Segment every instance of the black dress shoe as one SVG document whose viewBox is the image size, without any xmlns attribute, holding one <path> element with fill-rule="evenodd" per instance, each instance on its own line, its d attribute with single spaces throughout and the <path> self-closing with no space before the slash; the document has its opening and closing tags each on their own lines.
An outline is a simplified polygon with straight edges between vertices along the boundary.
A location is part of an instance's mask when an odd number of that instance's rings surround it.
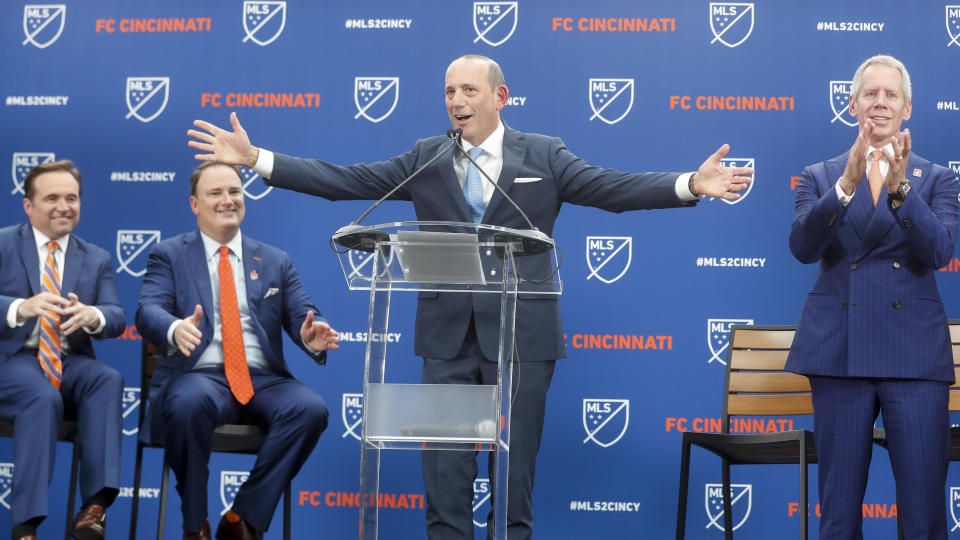
<svg viewBox="0 0 960 540">
<path fill-rule="evenodd" d="M 105 536 L 106 519 L 104 507 L 97 504 L 92 504 L 81 509 L 74 520 L 74 527 L 71 534 L 74 539 L 79 540 L 103 540 Z"/>
<path fill-rule="evenodd" d="M 263 537 L 262 532 L 257 531 L 236 514 L 229 510 L 221 520 L 218 526 L 215 537 L 218 540 L 262 540 Z"/>
</svg>

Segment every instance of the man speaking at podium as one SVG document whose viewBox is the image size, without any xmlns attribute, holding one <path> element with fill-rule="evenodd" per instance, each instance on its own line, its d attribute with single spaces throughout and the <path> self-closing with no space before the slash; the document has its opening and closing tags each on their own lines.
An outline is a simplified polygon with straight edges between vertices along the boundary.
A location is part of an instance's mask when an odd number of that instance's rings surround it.
<svg viewBox="0 0 960 540">
<path fill-rule="evenodd" d="M 694 205 L 701 195 L 736 200 L 748 186 L 753 169 L 721 166 L 720 160 L 729 150 L 726 144 L 704 162 L 696 173 L 627 173 L 590 166 L 567 150 L 559 138 L 516 131 L 502 123 L 499 113 L 510 97 L 501 68 L 494 60 L 476 54 L 457 57 L 447 68 L 445 80 L 446 108 L 453 127 L 462 130 L 464 151 L 516 202 L 537 229 L 550 237 L 562 202 L 596 207 L 613 212 Z M 253 147 L 234 113 L 229 117 L 234 131 L 226 131 L 200 119 L 193 124 L 202 131 L 188 130 L 199 160 L 214 160 L 253 168 L 268 184 L 334 200 L 353 199 L 379 199 L 446 148 L 450 139 L 441 136 L 418 140 L 413 150 L 383 162 L 343 166 L 317 160 L 290 157 Z M 517 302 L 516 335 L 518 392 L 513 402 L 508 488 L 508 536 L 512 539 L 530 538 L 534 522 L 532 498 L 535 464 L 543 427 L 546 396 L 557 359 L 565 356 L 565 345 L 556 297 L 519 298 Z M 423 383 L 496 384 L 499 333 L 499 302 L 486 302 L 477 294 L 422 292 L 418 299 L 414 352 L 424 358 Z M 470 222 L 525 229 L 527 223 L 461 151 L 433 163 L 392 197 L 412 201 L 419 220 Z M 476 456 L 470 452 L 424 451 L 423 458 L 428 536 L 432 539 L 473 538 L 472 508 L 473 482 L 477 473 Z"/>
</svg>

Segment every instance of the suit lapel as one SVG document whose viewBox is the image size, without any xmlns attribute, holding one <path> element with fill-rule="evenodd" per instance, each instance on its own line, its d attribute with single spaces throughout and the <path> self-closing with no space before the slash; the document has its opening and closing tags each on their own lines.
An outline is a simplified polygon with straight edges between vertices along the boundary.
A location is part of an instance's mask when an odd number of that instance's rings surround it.
<svg viewBox="0 0 960 540">
<path fill-rule="evenodd" d="M 194 274 L 194 281 L 197 286 L 198 292 L 201 299 L 201 306 L 203 310 L 203 316 L 208 322 L 211 328 L 214 321 L 214 310 L 212 294 L 212 282 L 208 267 L 206 254 L 204 250 L 203 242 L 199 232 L 195 232 L 192 237 L 185 237 L 187 261 L 193 261 L 191 267 Z M 188 314 L 192 314 L 192 308 Z"/>
<path fill-rule="evenodd" d="M 260 250 L 259 245 L 249 240 L 244 236 L 242 238 L 243 256 L 243 267 L 239 270 L 244 273 L 244 277 L 248 306 L 251 317 L 255 320 L 257 319 L 256 315 L 262 295 L 263 262 Z"/>
<path fill-rule="evenodd" d="M 525 158 L 526 145 L 522 133 L 505 127 L 503 143 L 503 163 L 499 178 L 495 179 L 499 187 L 505 192 L 509 191 Z M 485 212 L 483 222 L 487 221 L 488 216 L 492 216 L 497 207 L 504 201 L 504 195 L 496 188 Z"/>
<path fill-rule="evenodd" d="M 65 254 L 63 273 L 61 280 L 61 296 L 66 297 L 68 292 L 75 292 L 77 283 L 85 254 L 85 251 L 74 235 L 69 242 Z"/>
<path fill-rule="evenodd" d="M 32 295 L 37 294 L 41 292 L 40 279 L 39 275 L 40 269 L 37 249 L 32 227 L 28 224 L 23 224 L 20 230 L 20 240 L 18 248 L 25 267 L 24 270 L 28 278 Z"/>
</svg>

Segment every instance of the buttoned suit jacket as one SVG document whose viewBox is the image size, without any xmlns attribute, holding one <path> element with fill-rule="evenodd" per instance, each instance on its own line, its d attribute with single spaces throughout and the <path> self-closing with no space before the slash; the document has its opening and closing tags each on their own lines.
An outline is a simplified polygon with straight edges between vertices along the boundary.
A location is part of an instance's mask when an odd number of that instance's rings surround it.
<svg viewBox="0 0 960 540">
<path fill-rule="evenodd" d="M 596 207 L 613 212 L 693 205 L 679 199 L 674 189 L 679 173 L 628 173 L 591 166 L 567 150 L 562 139 L 517 131 L 505 126 L 503 142 L 503 163 L 498 184 L 523 210 L 537 229 L 551 237 L 559 210 L 564 202 Z M 266 184 L 335 200 L 354 199 L 379 199 L 443 150 L 451 142 L 445 136 L 418 140 L 412 150 L 382 162 L 341 166 L 322 161 L 275 154 L 274 169 Z M 424 291 L 418 297 L 415 337 L 415 354 L 428 358 L 451 359 L 461 350 L 472 315 L 484 357 L 496 361 L 499 342 L 500 302 L 496 295 L 451 293 Z M 449 152 L 394 194 L 393 199 L 412 201 L 418 220 L 472 222 L 471 214 L 454 168 L 454 152 Z M 565 344 L 556 296 L 519 293 L 516 317 L 516 343 L 519 361 L 553 360 L 565 356 Z M 481 223 L 520 229 L 529 228 L 524 220 L 499 191 L 494 191 Z M 537 278 L 547 277 L 552 269 L 547 255 L 517 257 L 517 266 L 522 275 Z"/>
<path fill-rule="evenodd" d="M 141 439 L 147 442 L 159 441 L 161 432 L 160 407 L 167 383 L 175 377 L 191 370 L 210 343 L 214 332 L 214 311 L 212 285 L 202 239 L 198 231 L 193 231 L 159 242 L 150 252 L 136 316 L 137 328 L 142 337 L 167 352 L 156 367 L 151 386 L 148 413 L 145 417 L 146 426 L 141 429 Z M 286 331 L 295 344 L 321 365 L 325 362 L 326 352 L 313 353 L 303 346 L 299 331 L 309 310 L 314 312 L 318 321 L 325 321 L 304 290 L 292 261 L 286 252 L 254 240 L 244 235 L 242 239 L 243 260 L 242 269 L 251 318 L 264 358 L 273 373 L 292 378 L 282 351 L 282 332 Z M 176 348 L 168 346 L 167 331 L 174 321 L 191 316 L 198 303 L 202 308 L 202 318 L 198 325 L 203 338 L 188 358 Z"/>
<path fill-rule="evenodd" d="M 789 242 L 792 253 L 803 263 L 820 263 L 818 276 L 805 302 L 785 369 L 801 374 L 841 377 L 878 377 L 954 381 L 953 361 L 945 311 L 938 292 L 935 275 L 938 268 L 948 265 L 953 253 L 957 226 L 958 186 L 952 171 L 910 153 L 905 174 L 913 186 L 903 205 L 892 210 L 883 187 L 875 209 L 866 175 L 861 180 L 848 207 L 840 205 L 834 186 L 844 171 L 848 153 L 806 168 L 797 189 L 796 206 Z"/>
<path fill-rule="evenodd" d="M 65 254 L 61 279 L 61 294 L 66 298 L 69 292 L 75 293 L 81 303 L 98 308 L 104 316 L 105 326 L 99 333 L 92 335 L 80 328 L 66 337 L 71 353 L 96 358 L 91 340 L 116 337 L 123 333 L 125 326 L 125 315 L 118 296 L 110 256 L 106 251 L 71 234 Z M 12 302 L 19 298 L 28 298 L 42 292 L 40 280 L 40 265 L 34 233 L 30 224 L 26 223 L 0 229 L 0 316 L 5 318 Z M 23 347 L 36 323 L 35 318 L 18 328 L 9 328 L 5 323 L 0 326 L 0 362 L 4 361 Z"/>
</svg>

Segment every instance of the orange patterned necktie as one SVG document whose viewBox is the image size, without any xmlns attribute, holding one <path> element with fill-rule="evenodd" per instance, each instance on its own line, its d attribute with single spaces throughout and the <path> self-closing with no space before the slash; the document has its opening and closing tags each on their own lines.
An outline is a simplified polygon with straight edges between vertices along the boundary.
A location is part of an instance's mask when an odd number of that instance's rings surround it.
<svg viewBox="0 0 960 540">
<path fill-rule="evenodd" d="M 254 393 L 245 354 L 237 296 L 232 269 L 229 259 L 229 248 L 221 245 L 218 271 L 219 277 L 219 289 L 220 311 L 225 372 L 232 393 L 239 403 L 246 405 L 250 400 Z"/>
<path fill-rule="evenodd" d="M 40 329 L 38 345 L 38 360 L 42 368 L 55 388 L 59 389 L 61 385 L 62 371 L 60 333 L 60 316 L 52 311 L 40 315 Z M 41 284 L 41 290 L 60 297 L 60 277 L 56 264 L 54 253 L 59 247 L 56 242 L 51 241 L 48 245 L 48 253 L 45 261 Z"/>
<path fill-rule="evenodd" d="M 868 178 L 873 199 L 874 206 L 876 206 L 879 198 L 884 181 L 879 164 L 883 156 L 882 150 L 874 150 L 872 153 L 873 160 L 868 174 Z"/>
</svg>

